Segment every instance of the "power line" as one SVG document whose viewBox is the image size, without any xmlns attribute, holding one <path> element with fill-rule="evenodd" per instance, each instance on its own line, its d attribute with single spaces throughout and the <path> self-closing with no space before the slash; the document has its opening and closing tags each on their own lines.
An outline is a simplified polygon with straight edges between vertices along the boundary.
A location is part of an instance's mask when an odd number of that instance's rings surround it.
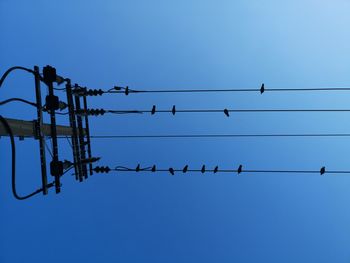
<svg viewBox="0 0 350 263">
<path fill-rule="evenodd" d="M 322 87 L 308 88 L 266 88 L 263 83 L 259 89 L 199 89 L 173 89 L 151 90 L 137 90 L 131 89 L 127 86 L 125 87 L 115 86 L 112 88 L 107 90 L 97 89 L 90 89 L 77 85 L 77 88 L 73 91 L 81 96 L 96 96 L 106 94 L 121 94 L 128 95 L 132 93 L 193 93 L 206 93 L 239 92 L 259 92 L 261 95 L 265 92 L 298 92 L 321 91 L 350 91 L 350 87 L 328 87 L 320 88 Z M 57 89 L 59 90 L 65 90 L 64 89 Z"/>
<path fill-rule="evenodd" d="M 263 137 L 263 138 L 270 137 L 350 137 L 350 133 L 310 133 L 288 134 L 276 133 L 274 134 L 181 134 L 183 135 L 176 134 L 172 134 L 150 135 L 92 135 L 89 137 L 96 139 L 158 139 L 165 138 L 163 139 L 172 138 L 241 138 L 258 137 L 256 138 Z M 58 137 L 61 138 L 66 138 L 64 137 Z"/>
<path fill-rule="evenodd" d="M 34 75 L 34 76 L 38 74 L 34 71 L 34 70 L 19 66 L 16 66 L 9 68 L 2 76 L 0 79 L 0 88 L 7 77 L 10 73 L 16 70 L 22 70 L 30 73 Z M 40 79 L 42 79 L 40 75 L 39 74 Z"/>
<path fill-rule="evenodd" d="M 158 110 L 154 111 L 150 110 L 106 110 L 106 113 L 124 114 L 133 113 L 141 114 L 144 113 L 149 113 L 153 114 L 158 113 L 171 113 L 175 115 L 177 113 L 232 113 L 257 113 L 262 112 L 260 113 L 279 112 L 350 112 L 350 109 L 187 109 L 179 110 L 175 108 L 175 110 Z"/>
<path fill-rule="evenodd" d="M 256 138 L 263 137 L 263 138 L 270 137 L 350 137 L 350 133 L 312 133 L 290 134 L 279 134 L 274 134 L 179 134 L 173 134 L 151 135 L 91 135 L 90 138 L 99 139 L 151 139 L 183 138 L 233 138 L 258 137 Z M 34 136 L 16 136 L 18 137 L 27 138 L 31 138 Z M 65 139 L 67 136 L 58 136 L 57 139 Z"/>
<path fill-rule="evenodd" d="M 157 113 L 171 113 L 172 115 L 176 115 L 176 113 L 224 113 L 228 118 L 230 115 L 230 113 L 309 113 L 330 112 L 334 113 L 345 112 L 350 112 L 350 109 L 226 109 L 228 108 L 220 109 L 177 109 L 174 104 L 171 110 L 157 110 L 154 104 L 151 110 L 118 110 L 92 109 L 82 110 L 75 112 L 79 115 L 87 115 L 98 116 L 103 115 L 107 113 L 120 115 L 125 114 L 140 114 L 149 113 L 154 116 Z"/>
<path fill-rule="evenodd" d="M 11 98 L 0 102 L 0 106 L 4 105 L 11 102 L 21 102 L 32 106 L 37 107 L 37 104 L 33 102 L 31 102 L 27 100 L 19 98 Z"/>
<path fill-rule="evenodd" d="M 211 93 L 232 92 L 260 92 L 261 94 L 265 92 L 287 92 L 322 91 L 350 91 L 350 87 L 328 87 L 322 88 L 318 87 L 312 88 L 265 88 L 265 84 L 262 84 L 260 89 L 179 89 L 157 90 L 136 90 L 130 89 L 127 85 L 125 88 L 116 86 L 113 88 L 103 92 L 104 93 L 112 93 L 129 95 L 131 93 Z"/>
<path fill-rule="evenodd" d="M 122 166 L 118 166 L 114 168 L 110 168 L 109 166 L 98 166 L 93 169 L 97 173 L 108 173 L 112 171 L 121 172 L 149 172 L 153 173 L 160 172 L 168 172 L 172 175 L 175 175 L 175 173 L 203 173 L 201 174 L 210 173 L 234 173 L 238 174 L 247 173 L 264 173 L 303 174 L 318 174 L 322 175 L 327 174 L 350 174 L 350 171 L 344 170 L 326 170 L 325 165 L 318 170 L 294 170 L 296 169 L 288 170 L 283 170 L 261 169 L 243 169 L 243 165 L 239 165 L 238 169 L 219 169 L 219 166 L 217 166 L 213 169 L 207 169 L 204 164 L 201 169 L 189 169 L 189 165 L 185 165 L 182 169 L 176 169 L 171 167 L 167 169 L 163 168 L 159 169 L 154 165 L 149 167 L 143 168 L 138 164 L 136 168 L 130 168 Z"/>
</svg>

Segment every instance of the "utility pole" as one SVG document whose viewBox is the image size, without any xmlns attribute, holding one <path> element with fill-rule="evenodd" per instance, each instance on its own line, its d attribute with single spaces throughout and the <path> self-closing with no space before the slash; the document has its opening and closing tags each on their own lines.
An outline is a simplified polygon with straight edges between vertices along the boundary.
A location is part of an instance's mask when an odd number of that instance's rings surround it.
<svg viewBox="0 0 350 263">
<path fill-rule="evenodd" d="M 244 169 L 241 163 L 237 169 L 219 169 L 218 165 L 213 169 L 208 169 L 204 164 L 201 169 L 190 169 L 187 163 L 181 170 L 171 167 L 167 169 L 159 168 L 155 165 L 143 167 L 139 164 L 134 169 L 120 165 L 113 168 L 106 166 L 97 166 L 93 168 L 92 164 L 101 158 L 92 157 L 88 115 L 100 116 L 106 113 L 115 114 L 136 114 L 149 113 L 153 116 L 156 112 L 163 113 L 170 113 L 174 116 L 177 112 L 188 113 L 203 113 L 222 112 L 230 118 L 230 112 L 239 113 L 264 112 L 348 112 L 350 109 L 227 109 L 187 109 L 177 110 L 174 104 L 172 110 L 157 110 L 154 104 L 151 110 L 124 110 L 88 109 L 87 97 L 116 93 L 128 95 L 134 93 L 170 93 L 227 92 L 258 92 L 262 94 L 267 91 L 281 92 L 330 91 L 350 91 L 350 88 L 310 88 L 266 89 L 264 84 L 258 89 L 208 89 L 186 90 L 182 89 L 164 90 L 133 90 L 128 87 L 115 86 L 109 90 L 95 89 L 88 89 L 77 84 L 72 85 L 71 80 L 60 76 L 56 74 L 56 69 L 50 66 L 43 67 L 42 74 L 37 66 L 32 69 L 16 66 L 7 70 L 0 79 L 0 87 L 10 72 L 17 69 L 26 71 L 34 75 L 36 98 L 36 103 L 19 98 L 12 98 L 0 102 L 0 106 L 13 101 L 21 101 L 37 108 L 37 118 L 33 120 L 22 120 L 0 117 L 0 136 L 10 136 L 12 155 L 12 188 L 15 198 L 23 200 L 39 193 L 48 194 L 49 188 L 54 187 L 56 193 L 60 193 L 61 189 L 60 177 L 74 167 L 75 180 L 82 182 L 95 173 L 108 173 L 112 171 L 123 172 L 169 172 L 172 176 L 177 172 L 185 173 L 190 172 L 206 173 L 211 171 L 214 175 L 219 172 L 224 173 L 269 173 L 330 174 L 350 174 L 350 171 L 340 170 L 326 170 L 325 165 L 318 170 L 292 169 L 279 170 L 263 169 Z M 15 180 L 15 136 L 22 138 L 35 138 L 39 143 L 42 187 L 28 195 L 22 197 L 16 193 Z M 350 137 L 349 133 L 340 134 L 324 133 L 319 133 L 286 134 L 278 133 L 276 134 L 233 134 L 161 135 L 94 135 L 93 138 L 201 138 L 276 137 Z M 70 138 L 72 151 L 72 160 L 61 160 L 59 154 L 59 138 Z M 51 139 L 52 149 L 49 173 L 54 177 L 53 182 L 48 182 L 46 154 L 46 137 Z M 66 115 L 69 119 L 69 126 L 56 125 L 56 114 Z M 49 90 L 45 98 L 43 106 L 41 83 L 45 84 Z M 56 90 L 64 91 L 66 95 L 65 102 L 55 95 Z M 43 114 L 50 114 L 50 123 L 43 123 Z M 65 88 L 58 88 L 54 86 L 65 83 Z M 69 110 L 63 113 L 57 111 Z"/>
<path fill-rule="evenodd" d="M 87 103 L 87 90 L 75 84 L 73 89 L 70 79 L 64 78 L 56 74 L 56 69 L 50 66 L 44 67 L 41 75 L 39 67 L 35 66 L 33 70 L 24 69 L 34 74 L 36 98 L 37 118 L 31 121 L 7 118 L 4 118 L 13 134 L 11 135 L 21 138 L 33 138 L 39 141 L 39 145 L 42 187 L 40 190 L 44 195 L 48 194 L 48 189 L 54 186 L 57 194 L 61 191 L 61 186 L 60 179 L 63 174 L 73 167 L 75 172 L 75 178 L 81 182 L 89 176 L 93 174 L 92 163 L 100 159 L 98 158 L 93 158 L 91 151 Z M 61 161 L 59 155 L 59 139 L 63 137 L 70 138 L 72 147 L 72 161 Z M 54 182 L 48 184 L 47 171 L 47 166 L 45 150 L 45 137 L 49 137 L 52 142 L 52 159 L 50 163 L 50 173 L 54 178 Z M 56 111 L 68 108 L 69 126 L 56 125 Z M 61 101 L 59 97 L 55 95 L 54 83 L 59 85 L 66 82 L 65 92 L 67 102 Z M 45 105 L 42 105 L 42 96 L 41 85 L 42 81 L 48 88 L 48 94 L 45 98 Z M 9 136 L 9 130 L 4 126 L 0 124 L 0 136 Z M 43 114 L 47 112 L 50 116 L 50 123 L 43 123 Z M 81 105 L 81 97 L 82 99 L 83 107 Z M 7 74 L 12 70 L 10 69 Z"/>
</svg>

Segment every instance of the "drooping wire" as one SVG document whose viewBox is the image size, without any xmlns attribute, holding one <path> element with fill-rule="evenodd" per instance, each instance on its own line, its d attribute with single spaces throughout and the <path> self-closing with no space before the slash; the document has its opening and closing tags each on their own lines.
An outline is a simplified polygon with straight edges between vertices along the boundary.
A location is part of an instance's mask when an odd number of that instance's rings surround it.
<svg viewBox="0 0 350 263">
<path fill-rule="evenodd" d="M 19 66 L 15 66 L 10 68 L 2 75 L 2 77 L 0 79 L 0 87 L 1 87 L 3 83 L 9 74 L 13 71 L 17 70 L 21 70 L 31 73 L 35 76 L 38 74 L 34 71 L 34 70 Z M 42 78 L 39 74 L 40 79 L 42 79 Z"/>
<path fill-rule="evenodd" d="M 30 194 L 23 196 L 18 195 L 16 188 L 16 153 L 14 137 L 12 130 L 5 118 L 3 118 L 0 114 L 0 121 L 3 125 L 8 133 L 10 137 L 11 147 L 11 156 L 12 160 L 11 163 L 11 167 L 12 173 L 11 171 L 12 179 L 12 191 L 15 198 L 19 200 L 24 200 L 29 198 L 42 192 L 44 190 L 41 188 L 39 189 Z M 53 184 L 52 183 L 48 185 L 48 189 L 49 188 L 53 186 Z"/>
<path fill-rule="evenodd" d="M 4 105 L 11 102 L 21 102 L 32 106 L 37 107 L 37 104 L 33 102 L 31 102 L 27 100 L 19 98 L 11 98 L 0 102 L 0 106 Z"/>
</svg>

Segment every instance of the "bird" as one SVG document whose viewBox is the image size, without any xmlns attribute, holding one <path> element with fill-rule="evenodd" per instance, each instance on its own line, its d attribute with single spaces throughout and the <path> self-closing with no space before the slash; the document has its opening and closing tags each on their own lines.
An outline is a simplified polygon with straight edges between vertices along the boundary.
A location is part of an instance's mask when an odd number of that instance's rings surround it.
<svg viewBox="0 0 350 263">
<path fill-rule="evenodd" d="M 176 111 L 176 107 L 177 106 L 173 105 L 172 110 L 172 114 L 175 115 Z"/>
<path fill-rule="evenodd" d="M 239 175 L 242 171 L 242 165 L 239 165 L 237 172 Z"/>
<path fill-rule="evenodd" d="M 203 165 L 201 169 L 201 173 L 204 174 L 206 170 L 205 167 L 205 165 Z"/>
<path fill-rule="evenodd" d="M 260 93 L 263 94 L 265 90 L 264 85 L 264 84 L 263 82 L 260 89 Z"/>
<path fill-rule="evenodd" d="M 175 175 L 175 172 L 173 168 L 169 168 L 169 171 L 171 175 Z"/>
<path fill-rule="evenodd" d="M 186 165 L 183 169 L 183 173 L 186 173 L 188 170 L 188 165 Z"/>
<path fill-rule="evenodd" d="M 214 171 L 214 174 L 218 172 L 219 167 L 217 166 L 215 167 L 213 173 Z"/>
<path fill-rule="evenodd" d="M 151 111 L 152 116 L 153 115 L 154 115 L 156 111 L 156 107 L 154 104 Z"/>
<path fill-rule="evenodd" d="M 156 165 L 153 165 L 152 169 L 151 170 L 152 172 L 156 172 Z"/>
<path fill-rule="evenodd" d="M 229 117 L 229 113 L 228 109 L 225 108 L 224 110 L 224 114 L 228 117 Z"/>
<path fill-rule="evenodd" d="M 137 172 L 141 171 L 140 170 L 140 164 L 138 164 L 135 170 Z"/>
<path fill-rule="evenodd" d="M 326 170 L 324 169 L 327 169 L 323 166 L 320 170 L 320 174 L 322 175 L 325 174 Z"/>
</svg>

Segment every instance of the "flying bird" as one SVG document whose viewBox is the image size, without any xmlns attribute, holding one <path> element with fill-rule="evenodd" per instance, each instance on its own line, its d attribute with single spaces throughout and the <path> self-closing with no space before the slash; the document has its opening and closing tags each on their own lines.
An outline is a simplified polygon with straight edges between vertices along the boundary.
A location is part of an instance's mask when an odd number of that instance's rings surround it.
<svg viewBox="0 0 350 263">
<path fill-rule="evenodd" d="M 174 116 L 176 112 L 176 108 L 175 105 L 173 105 L 172 109 L 172 113 Z"/>
</svg>

